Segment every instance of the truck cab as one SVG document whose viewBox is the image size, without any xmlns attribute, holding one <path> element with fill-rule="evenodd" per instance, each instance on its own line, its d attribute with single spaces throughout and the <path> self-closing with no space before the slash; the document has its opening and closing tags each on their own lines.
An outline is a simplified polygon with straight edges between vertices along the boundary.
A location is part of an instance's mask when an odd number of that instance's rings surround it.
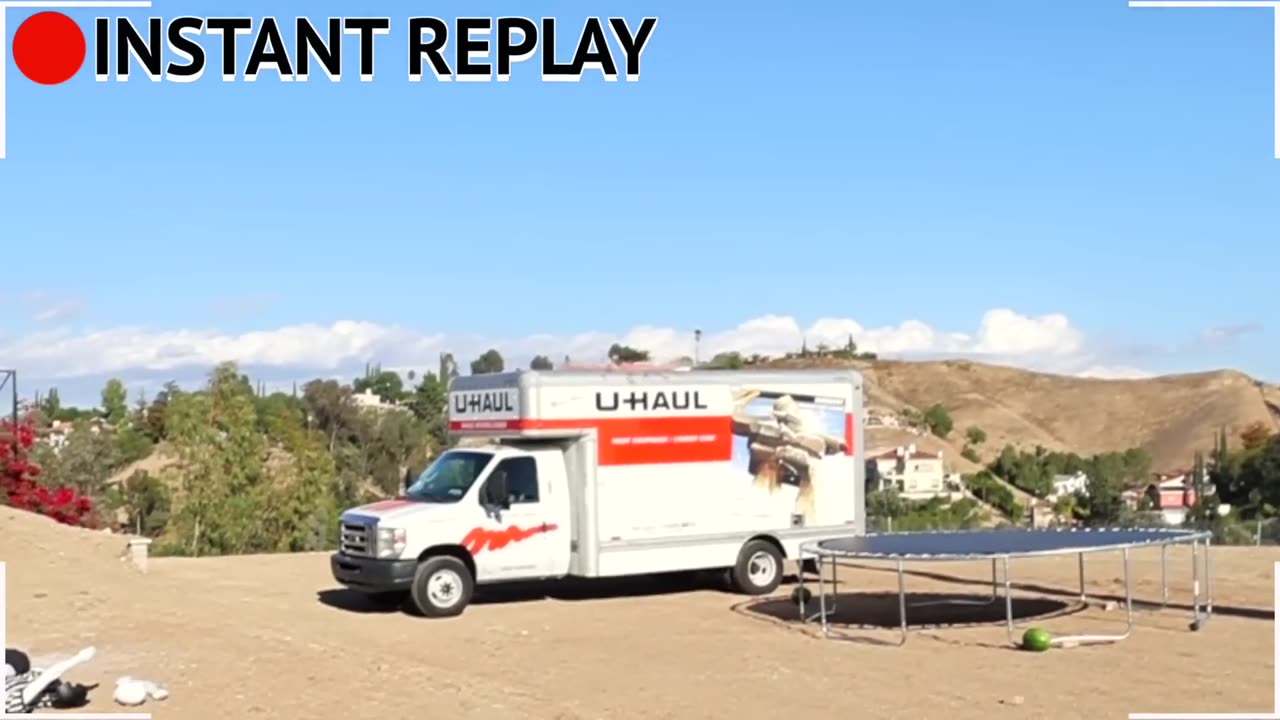
<svg viewBox="0 0 1280 720">
<path fill-rule="evenodd" d="M 420 611 L 429 616 L 457 615 L 466 607 L 477 583 L 560 578 L 568 573 L 570 558 L 570 505 L 564 451 L 555 444 L 529 444 L 524 447 L 500 444 L 447 450 L 407 486 L 400 497 L 354 508 L 341 514 L 339 549 L 330 560 L 335 579 L 377 599 L 399 602 L 407 590 Z"/>
</svg>

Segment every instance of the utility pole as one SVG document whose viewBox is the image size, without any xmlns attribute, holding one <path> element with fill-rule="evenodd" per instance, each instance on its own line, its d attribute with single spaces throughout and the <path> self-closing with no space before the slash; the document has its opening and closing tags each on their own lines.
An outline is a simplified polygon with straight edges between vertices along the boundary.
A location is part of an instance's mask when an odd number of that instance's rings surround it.
<svg viewBox="0 0 1280 720">
<path fill-rule="evenodd" d="M 0 370 L 0 392 L 8 386 L 11 396 L 11 440 L 15 458 L 19 449 L 18 429 L 19 411 L 17 387 L 17 370 Z"/>
<path fill-rule="evenodd" d="M 698 367 L 700 364 L 700 345 L 702 337 L 702 331 L 699 329 L 695 329 L 694 334 L 695 343 L 694 356 L 694 368 Z"/>
</svg>

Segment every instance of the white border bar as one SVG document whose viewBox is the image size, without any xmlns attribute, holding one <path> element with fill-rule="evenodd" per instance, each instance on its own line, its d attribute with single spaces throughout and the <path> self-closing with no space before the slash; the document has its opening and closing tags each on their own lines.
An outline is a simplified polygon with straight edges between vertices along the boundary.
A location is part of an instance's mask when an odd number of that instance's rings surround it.
<svg viewBox="0 0 1280 720">
<path fill-rule="evenodd" d="M 1273 41 L 1275 70 L 1273 92 L 1274 120 L 1274 158 L 1280 161 L 1280 0 L 1131 0 L 1128 4 L 1130 8 L 1271 8 L 1274 16 L 1275 34 Z M 1278 685 L 1276 700 L 1276 712 L 1280 714 L 1280 685 Z"/>
<path fill-rule="evenodd" d="M 7 563 L 0 561 L 0 648 L 7 648 L 6 622 L 7 612 L 7 596 L 6 581 Z M 0 15 L 0 30 L 3 30 L 2 23 L 2 15 Z M 0 33 L 0 41 L 4 38 Z"/>
<path fill-rule="evenodd" d="M 40 720 L 151 720 L 152 716 L 148 713 L 65 713 L 57 712 L 55 713 L 18 714 L 0 714 L 0 720 L 29 720 L 33 719 Z"/>
<path fill-rule="evenodd" d="M 22 8 L 26 9 L 41 8 L 47 9 L 104 8 L 150 8 L 152 0 L 0 0 L 0 161 L 6 158 L 7 114 L 5 81 L 9 64 L 9 55 L 6 46 L 7 37 L 6 18 L 8 8 Z M 7 716 L 0 714 L 0 720 Z M 4 636 L 0 632 L 0 640 Z"/>
<path fill-rule="evenodd" d="M 1280 715 L 1259 713 L 1132 713 L 1127 716 L 1131 720 L 1280 720 Z"/>
</svg>

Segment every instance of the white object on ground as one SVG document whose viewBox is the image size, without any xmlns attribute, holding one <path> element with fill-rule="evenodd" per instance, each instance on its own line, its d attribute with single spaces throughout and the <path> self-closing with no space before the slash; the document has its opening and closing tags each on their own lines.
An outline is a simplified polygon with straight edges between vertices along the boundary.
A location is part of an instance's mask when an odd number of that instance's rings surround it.
<svg viewBox="0 0 1280 720">
<path fill-rule="evenodd" d="M 125 676 L 118 679 L 113 696 L 117 703 L 129 706 L 141 705 L 149 698 L 156 700 L 165 700 L 169 694 L 167 689 L 153 682 Z"/>
<path fill-rule="evenodd" d="M 55 664 L 45 670 L 22 690 L 22 700 L 25 705 L 32 706 L 45 689 L 69 670 L 92 659 L 96 652 L 95 647 L 89 647 L 82 650 L 73 657 Z"/>
</svg>

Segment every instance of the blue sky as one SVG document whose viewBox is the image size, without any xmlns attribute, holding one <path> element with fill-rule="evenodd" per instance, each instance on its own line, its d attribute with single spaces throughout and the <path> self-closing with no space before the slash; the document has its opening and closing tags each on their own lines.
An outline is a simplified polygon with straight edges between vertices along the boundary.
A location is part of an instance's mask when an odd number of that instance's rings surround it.
<svg viewBox="0 0 1280 720">
<path fill-rule="evenodd" d="M 939 2 L 808 2 L 784 12 L 765 2 L 210 2 L 154 0 L 157 15 L 389 15 L 395 27 L 379 44 L 376 81 L 222 83 L 214 72 L 194 83 L 95 83 L 90 66 L 62 86 L 37 86 L 7 62 L 9 157 L 0 162 L 0 244 L 7 273 L 0 291 L 0 365 L 15 364 L 36 385 L 91 386 L 112 373 L 146 382 L 200 376 L 207 362 L 236 358 L 277 381 L 362 367 L 366 359 L 398 367 L 431 367 L 442 348 L 466 358 L 493 344 L 519 362 L 535 351 L 591 359 L 618 338 L 683 355 L 694 327 L 706 331 L 710 348 L 778 349 L 800 336 L 846 336 L 893 355 L 970 354 L 1059 372 L 1154 373 L 1230 367 L 1280 381 L 1280 334 L 1263 314 L 1274 298 L 1280 224 L 1280 161 L 1273 159 L 1273 27 L 1270 10 L 1131 10 L 1123 0 Z M 553 15 L 560 20 L 558 56 L 565 61 L 586 15 L 659 16 L 638 83 L 540 83 L 536 60 L 516 66 L 511 83 L 405 82 L 405 19 L 412 15 Z M 9 10 L 9 39 L 27 10 Z M 70 11 L 87 29 L 96 12 Z"/>
</svg>

